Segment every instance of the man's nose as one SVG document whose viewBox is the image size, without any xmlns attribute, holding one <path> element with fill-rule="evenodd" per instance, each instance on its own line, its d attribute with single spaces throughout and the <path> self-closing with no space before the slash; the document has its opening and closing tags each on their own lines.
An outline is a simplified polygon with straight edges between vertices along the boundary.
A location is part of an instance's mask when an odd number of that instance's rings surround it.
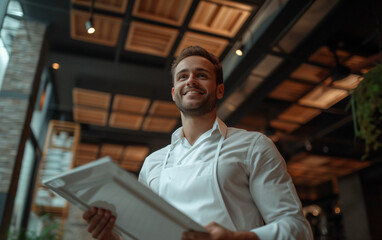
<svg viewBox="0 0 382 240">
<path fill-rule="evenodd" d="M 188 79 L 187 80 L 187 85 L 189 85 L 194 86 L 198 84 L 198 82 L 196 76 L 194 74 L 190 74 Z"/>
</svg>

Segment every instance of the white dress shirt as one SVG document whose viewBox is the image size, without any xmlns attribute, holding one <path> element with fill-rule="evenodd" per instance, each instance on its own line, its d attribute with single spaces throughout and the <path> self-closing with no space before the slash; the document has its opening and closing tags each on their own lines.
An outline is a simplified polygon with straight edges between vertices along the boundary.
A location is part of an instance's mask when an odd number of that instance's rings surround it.
<svg viewBox="0 0 382 240">
<path fill-rule="evenodd" d="M 172 134 L 171 144 L 151 154 L 145 161 L 138 179 L 159 195 L 160 181 L 161 174 L 165 169 L 177 166 L 187 166 L 187 164 L 204 163 L 211 161 L 215 155 L 214 149 L 218 149 L 219 139 L 223 139 L 218 157 L 216 175 L 218 187 L 226 209 L 228 219 L 232 220 L 233 225 L 221 224 L 231 230 L 235 231 L 253 231 L 261 240 L 272 239 L 313 239 L 311 229 L 309 224 L 303 215 L 300 202 L 291 179 L 286 170 L 286 165 L 284 160 L 277 150 L 272 141 L 259 132 L 251 132 L 234 128 L 228 128 L 221 120 L 217 118 L 212 128 L 206 132 L 191 146 L 183 135 L 182 127 L 178 129 Z M 203 225 L 208 224 L 210 220 L 209 211 L 199 211 L 196 216 L 190 216 Z M 178 209 L 187 213 L 187 202 Z M 171 203 L 171 199 L 162 196 L 167 200 Z M 196 186 L 202 188 L 206 186 Z M 182 194 L 187 195 L 187 191 Z"/>
</svg>

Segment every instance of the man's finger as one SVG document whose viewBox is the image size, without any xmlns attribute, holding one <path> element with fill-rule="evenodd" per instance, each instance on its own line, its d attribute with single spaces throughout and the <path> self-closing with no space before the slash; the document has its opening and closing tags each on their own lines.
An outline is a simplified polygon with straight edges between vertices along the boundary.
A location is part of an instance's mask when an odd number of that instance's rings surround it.
<svg viewBox="0 0 382 240">
<path fill-rule="evenodd" d="M 109 240 L 111 235 L 113 234 L 112 231 L 112 230 L 114 226 L 115 221 L 115 217 L 112 216 L 105 227 L 101 233 L 99 237 L 100 240 Z"/>
<path fill-rule="evenodd" d="M 84 212 L 82 217 L 83 217 L 84 220 L 88 222 L 89 222 L 92 217 L 97 213 L 97 208 L 93 207 L 91 207 L 91 208 Z"/>
<path fill-rule="evenodd" d="M 104 214 L 98 223 L 96 227 L 92 233 L 92 235 L 94 238 L 98 238 L 98 237 L 103 230 L 104 232 L 104 229 L 107 225 L 109 223 L 110 217 L 111 216 L 109 211 L 105 211 Z"/>
<path fill-rule="evenodd" d="M 96 227 L 99 223 L 101 219 L 102 219 L 104 214 L 104 210 L 102 209 L 98 209 L 96 214 L 91 218 L 89 223 L 88 232 L 92 233 Z"/>
</svg>

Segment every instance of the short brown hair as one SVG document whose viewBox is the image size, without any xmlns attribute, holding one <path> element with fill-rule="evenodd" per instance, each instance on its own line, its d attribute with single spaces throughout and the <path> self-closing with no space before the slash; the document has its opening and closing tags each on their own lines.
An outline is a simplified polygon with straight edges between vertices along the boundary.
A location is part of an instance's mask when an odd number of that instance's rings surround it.
<svg viewBox="0 0 382 240">
<path fill-rule="evenodd" d="M 174 61 L 171 68 L 171 72 L 174 79 L 175 69 L 180 62 L 184 59 L 191 56 L 199 56 L 205 58 L 211 62 L 214 66 L 217 84 L 219 84 L 223 83 L 223 74 L 222 67 L 218 58 L 203 48 L 199 46 L 191 46 L 182 50 L 180 54 Z"/>
</svg>

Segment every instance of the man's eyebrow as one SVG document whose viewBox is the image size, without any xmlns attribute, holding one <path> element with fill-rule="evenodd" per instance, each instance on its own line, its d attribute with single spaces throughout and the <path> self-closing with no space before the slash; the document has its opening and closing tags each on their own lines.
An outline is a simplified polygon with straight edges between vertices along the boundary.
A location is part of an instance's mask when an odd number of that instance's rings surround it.
<svg viewBox="0 0 382 240">
<path fill-rule="evenodd" d="M 188 72 L 189 70 L 185 68 L 186 69 L 183 69 L 176 73 L 176 75 L 179 75 L 181 73 Z"/>
<path fill-rule="evenodd" d="M 191 71 L 187 68 L 185 68 L 176 73 L 176 77 L 177 76 L 182 73 Z M 211 72 L 207 69 L 203 68 L 196 68 L 196 71 L 202 72 L 206 72 L 209 73 Z"/>
</svg>

